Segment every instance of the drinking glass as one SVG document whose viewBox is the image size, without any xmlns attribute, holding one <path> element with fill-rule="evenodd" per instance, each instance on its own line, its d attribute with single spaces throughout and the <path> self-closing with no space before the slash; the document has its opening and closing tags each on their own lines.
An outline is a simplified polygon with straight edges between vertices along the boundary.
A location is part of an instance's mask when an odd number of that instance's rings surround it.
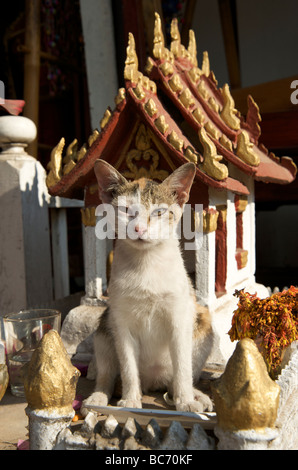
<svg viewBox="0 0 298 470">
<path fill-rule="evenodd" d="M 60 333 L 61 323 L 61 314 L 58 310 L 48 309 L 31 309 L 9 314 L 3 317 L 3 322 L 5 337 L 5 342 L 11 393 L 16 396 L 25 397 L 23 379 L 26 372 L 27 366 L 31 359 L 33 352 L 38 345 L 41 339 L 49 330 L 53 329 Z"/>
</svg>

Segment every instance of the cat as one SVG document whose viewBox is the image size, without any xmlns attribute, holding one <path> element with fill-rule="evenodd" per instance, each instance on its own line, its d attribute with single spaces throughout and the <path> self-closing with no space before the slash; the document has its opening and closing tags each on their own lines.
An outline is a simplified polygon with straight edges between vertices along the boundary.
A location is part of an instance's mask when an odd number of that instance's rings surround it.
<svg viewBox="0 0 298 470">
<path fill-rule="evenodd" d="M 101 316 L 99 326 L 94 335 L 94 349 L 97 369 L 96 386 L 93 394 L 83 402 L 82 413 L 85 404 L 106 406 L 112 396 L 116 379 L 120 373 L 122 384 L 122 396 L 117 406 L 142 408 L 142 392 L 167 390 L 178 411 L 212 411 L 212 402 L 208 396 L 193 387 L 198 381 L 212 347 L 213 335 L 209 311 L 203 311 L 196 305 L 194 290 L 186 272 L 176 231 L 185 204 L 188 200 L 195 173 L 195 165 L 188 162 L 177 169 L 160 184 L 145 178 L 129 182 L 114 167 L 102 160 L 97 160 L 94 169 L 97 178 L 100 198 L 103 203 L 112 205 L 117 215 L 116 233 L 120 224 L 130 225 L 131 237 L 117 239 L 109 284 L 109 300 L 108 307 Z"/>
</svg>

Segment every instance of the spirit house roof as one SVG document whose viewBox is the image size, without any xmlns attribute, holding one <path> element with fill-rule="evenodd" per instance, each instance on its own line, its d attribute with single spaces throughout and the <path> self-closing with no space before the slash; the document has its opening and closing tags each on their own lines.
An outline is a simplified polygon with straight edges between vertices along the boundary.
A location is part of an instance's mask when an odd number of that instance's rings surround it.
<svg viewBox="0 0 298 470">
<path fill-rule="evenodd" d="M 98 204 L 97 186 L 93 168 L 96 160 L 101 158 L 109 162 L 129 179 L 135 179 L 144 176 L 161 181 L 176 168 L 189 160 L 196 164 L 196 176 L 192 194 L 197 203 L 207 203 L 208 186 L 221 190 L 227 189 L 246 196 L 250 192 L 241 179 L 241 172 L 261 181 L 285 184 L 292 182 L 296 175 L 296 166 L 289 157 L 278 158 L 258 142 L 260 135 L 259 123 L 261 119 L 258 107 L 251 96 L 248 97 L 248 110 L 246 119 L 237 111 L 227 83 L 221 90 L 210 67 L 207 51 L 203 56 L 202 67 L 198 68 L 195 37 L 192 30 L 189 34 L 189 44 L 187 49 L 181 44 L 177 21 L 173 20 L 171 28 L 172 43 L 169 50 L 165 47 L 160 18 L 156 13 L 154 33 L 153 56 L 148 59 L 145 76 L 139 70 L 133 34 L 129 34 L 127 53 L 124 72 L 125 88 L 120 89 L 115 99 L 115 110 L 108 108 L 100 124 L 101 131 L 95 130 L 84 145 L 79 150 L 76 139 L 69 145 L 63 158 L 64 137 L 52 151 L 47 182 L 50 195 L 74 198 L 85 198 L 85 206 L 93 206 Z M 236 179 L 230 176 L 231 165 L 240 170 Z"/>
</svg>

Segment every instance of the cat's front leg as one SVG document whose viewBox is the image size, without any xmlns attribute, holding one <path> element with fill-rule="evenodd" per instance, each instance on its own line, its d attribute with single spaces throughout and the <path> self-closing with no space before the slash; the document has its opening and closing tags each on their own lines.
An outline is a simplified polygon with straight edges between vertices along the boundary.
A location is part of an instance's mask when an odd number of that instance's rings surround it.
<svg viewBox="0 0 298 470">
<path fill-rule="evenodd" d="M 177 411 L 190 412 L 202 412 L 206 410 L 211 411 L 212 409 L 212 403 L 208 396 L 198 390 L 194 393 L 193 385 L 192 366 L 192 335 L 185 329 L 181 328 L 175 331 L 171 343 L 171 354 L 173 366 L 173 398 Z"/>
<path fill-rule="evenodd" d="M 128 329 L 122 330 L 117 335 L 117 340 L 116 347 L 120 365 L 120 371 L 122 383 L 122 398 L 118 401 L 117 405 L 121 407 L 134 408 L 142 408 L 142 395 L 139 375 L 138 362 L 139 353 L 137 345 Z"/>
<path fill-rule="evenodd" d="M 181 326 L 173 329 L 173 332 L 170 345 L 170 351 L 173 368 L 173 397 L 177 411 L 191 411 L 188 409 L 188 404 L 194 401 L 192 377 L 192 346 L 191 335 L 189 331 Z"/>
<path fill-rule="evenodd" d="M 193 387 L 192 364 L 192 332 L 188 327 L 188 325 L 181 325 L 180 323 L 179 328 L 174 328 L 170 349 L 173 367 L 173 398 L 177 411 L 190 412 L 203 412 L 206 407 L 204 401 L 195 399 Z"/>
</svg>

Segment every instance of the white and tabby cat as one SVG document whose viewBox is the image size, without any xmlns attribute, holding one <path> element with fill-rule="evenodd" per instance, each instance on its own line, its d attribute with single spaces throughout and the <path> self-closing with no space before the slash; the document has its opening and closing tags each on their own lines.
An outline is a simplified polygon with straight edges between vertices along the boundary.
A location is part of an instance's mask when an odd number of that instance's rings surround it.
<svg viewBox="0 0 298 470">
<path fill-rule="evenodd" d="M 185 269 L 178 240 L 175 231 L 182 214 L 184 205 L 188 200 L 195 173 L 195 164 L 189 163 L 181 166 L 160 184 L 145 178 L 129 182 L 114 168 L 103 160 L 98 160 L 95 165 L 100 197 L 103 203 L 113 204 L 120 223 L 129 225 L 134 236 L 123 239 L 117 239 L 109 286 L 109 306 L 102 315 L 98 329 L 94 336 L 97 375 L 95 391 L 84 403 L 104 406 L 108 404 L 113 392 L 116 379 L 120 373 L 122 384 L 122 397 L 117 406 L 132 407 L 141 407 L 142 391 L 167 390 L 172 395 L 177 411 L 200 411 L 212 409 L 212 403 L 208 396 L 192 387 L 198 381 L 202 369 L 211 350 L 213 337 L 210 318 L 207 312 L 200 313 L 191 283 Z"/>
</svg>

